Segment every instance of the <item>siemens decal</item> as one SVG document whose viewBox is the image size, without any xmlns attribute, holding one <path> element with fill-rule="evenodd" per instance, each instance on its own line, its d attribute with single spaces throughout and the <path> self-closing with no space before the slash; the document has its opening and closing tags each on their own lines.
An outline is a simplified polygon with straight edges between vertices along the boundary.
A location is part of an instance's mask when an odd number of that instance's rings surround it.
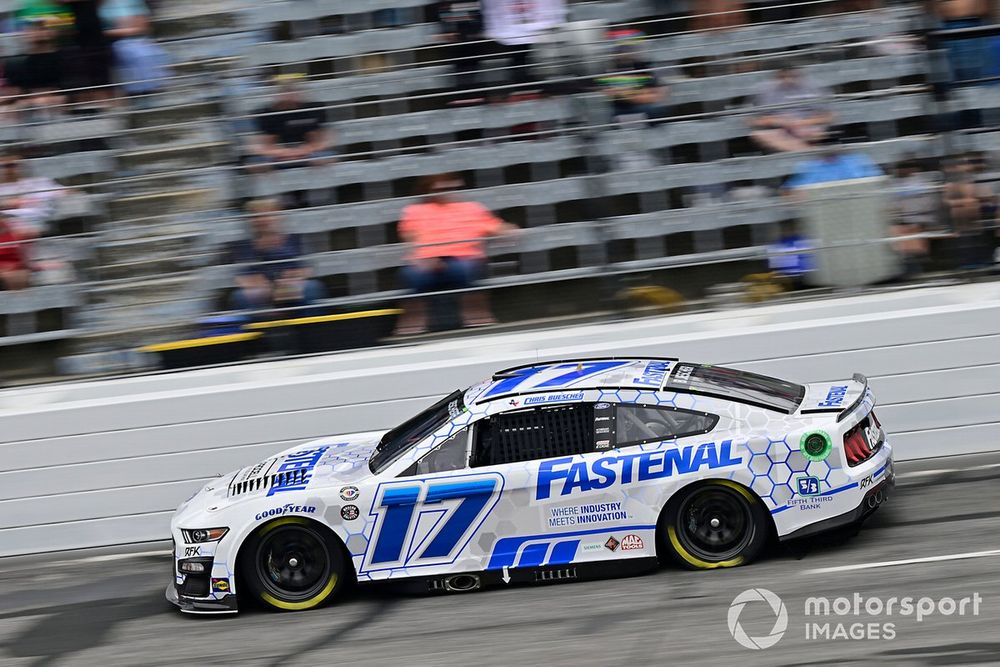
<svg viewBox="0 0 1000 667">
<path fill-rule="evenodd" d="M 539 466 L 536 500 L 550 498 L 552 483 L 563 481 L 559 495 L 565 496 L 577 491 L 582 492 L 607 488 L 616 483 L 627 484 L 694 472 L 705 468 L 710 469 L 739 465 L 743 463 L 741 458 L 732 456 L 732 440 L 726 440 L 718 444 L 713 442 L 673 449 L 608 456 L 591 461 L 574 461 L 574 457 L 566 457 L 544 461 Z"/>
</svg>

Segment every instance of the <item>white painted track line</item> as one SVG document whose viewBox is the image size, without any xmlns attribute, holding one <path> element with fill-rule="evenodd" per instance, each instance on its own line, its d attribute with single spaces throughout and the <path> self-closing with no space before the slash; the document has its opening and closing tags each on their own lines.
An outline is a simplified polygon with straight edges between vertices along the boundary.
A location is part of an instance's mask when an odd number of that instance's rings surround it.
<svg viewBox="0 0 1000 667">
<path fill-rule="evenodd" d="M 949 468 L 922 470 L 908 472 L 897 475 L 898 478 L 904 478 L 940 475 L 991 469 L 1000 468 L 1000 463 L 995 463 L 976 466 L 972 466 L 965 468 Z"/>
<path fill-rule="evenodd" d="M 83 562 L 87 563 L 112 561 L 143 557 L 158 556 L 165 556 L 170 554 L 170 550 L 157 550 L 151 551 L 111 554 L 87 557 L 74 561 L 67 561 L 78 563 Z"/>
<path fill-rule="evenodd" d="M 886 561 L 820 568 L 805 570 L 802 574 L 823 574 L 889 567 L 925 563 L 978 558 L 1000 556 L 1000 548 L 992 550 L 935 556 L 890 561 Z"/>
</svg>

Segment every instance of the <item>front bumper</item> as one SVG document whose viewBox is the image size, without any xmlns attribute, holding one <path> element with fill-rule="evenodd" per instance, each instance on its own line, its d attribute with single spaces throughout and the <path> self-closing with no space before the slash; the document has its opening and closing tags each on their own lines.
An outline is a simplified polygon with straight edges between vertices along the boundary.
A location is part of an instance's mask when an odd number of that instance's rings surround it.
<svg viewBox="0 0 1000 667">
<path fill-rule="evenodd" d="M 167 600 L 178 607 L 183 613 L 216 614 L 234 613 L 238 612 L 237 598 L 236 594 L 230 594 L 218 599 L 197 599 L 179 595 L 176 583 L 169 583 L 164 594 Z"/>
<path fill-rule="evenodd" d="M 893 463 L 891 458 L 886 462 L 884 478 L 865 493 L 857 507 L 845 513 L 803 527 L 791 533 L 780 537 L 780 542 L 796 540 L 852 525 L 859 524 L 869 517 L 882 504 L 887 501 L 889 496 L 895 488 L 895 479 Z"/>
<path fill-rule="evenodd" d="M 232 576 L 224 565 L 218 564 L 213 546 L 205 545 L 197 548 L 196 556 L 192 551 L 195 547 L 183 544 L 179 549 L 176 540 L 173 547 L 172 570 L 173 581 L 166 587 L 165 596 L 167 600 L 178 607 L 182 612 L 203 614 L 222 613 L 236 613 L 238 609 L 237 597 L 232 588 Z M 186 573 L 182 571 L 182 564 L 200 563 L 204 567 L 201 572 Z M 209 547 L 213 551 L 207 554 Z M 206 553 L 200 551 L 204 548 Z"/>
</svg>

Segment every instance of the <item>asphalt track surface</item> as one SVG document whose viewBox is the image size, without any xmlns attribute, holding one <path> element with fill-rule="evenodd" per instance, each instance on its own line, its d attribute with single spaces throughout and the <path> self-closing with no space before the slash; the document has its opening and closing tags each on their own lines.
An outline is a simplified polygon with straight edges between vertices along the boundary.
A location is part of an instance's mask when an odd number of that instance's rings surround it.
<svg viewBox="0 0 1000 667">
<path fill-rule="evenodd" d="M 213 665 L 276 666 L 400 664 L 407 665 L 834 665 L 870 663 L 924 665 L 999 665 L 1000 653 L 1000 454 L 936 459 L 897 466 L 900 481 L 895 494 L 853 539 L 814 540 L 794 549 L 778 547 L 755 565 L 729 570 L 689 572 L 667 567 L 645 576 L 443 595 L 412 595 L 389 588 L 363 589 L 325 609 L 289 614 L 254 612 L 222 617 L 185 616 L 174 610 L 162 597 L 171 570 L 168 556 L 157 554 L 106 552 L 0 560 L 0 665 Z M 887 615 L 804 616 L 806 597 L 851 598 L 857 593 L 868 599 L 981 596 L 977 616 L 968 603 L 965 616 L 934 614 L 918 622 L 914 616 Z M 761 650 L 744 649 L 733 639 L 726 624 L 729 607 L 737 593 L 758 586 L 780 595 L 788 612 L 788 629 L 775 646 Z M 893 624 L 894 638 L 805 638 L 807 621 L 844 625 L 847 632 L 857 623 Z M 768 635 L 776 617 L 763 602 L 748 603 L 739 621 L 750 636 Z"/>
</svg>

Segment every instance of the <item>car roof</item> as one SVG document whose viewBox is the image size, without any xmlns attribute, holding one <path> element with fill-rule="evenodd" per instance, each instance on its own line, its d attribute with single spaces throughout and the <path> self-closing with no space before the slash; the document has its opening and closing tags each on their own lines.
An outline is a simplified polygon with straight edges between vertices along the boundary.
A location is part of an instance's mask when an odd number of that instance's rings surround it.
<svg viewBox="0 0 1000 667">
<path fill-rule="evenodd" d="M 775 378 L 730 368 L 680 361 L 675 358 L 629 357 L 605 357 L 599 358 L 538 362 L 506 369 L 498 372 L 489 379 L 470 388 L 464 395 L 464 404 L 470 405 L 518 395 L 559 392 L 568 393 L 560 401 L 583 400 L 582 391 L 596 389 L 627 389 L 661 391 L 691 394 L 736 402 L 789 414 L 798 409 L 805 392 L 804 386 Z"/>
<path fill-rule="evenodd" d="M 629 357 L 606 357 L 600 358 L 538 362 L 506 369 L 496 373 L 487 381 L 470 388 L 465 397 L 465 403 L 469 405 L 518 394 L 605 388 L 661 389 L 667 375 L 679 361 L 675 358 Z"/>
</svg>

